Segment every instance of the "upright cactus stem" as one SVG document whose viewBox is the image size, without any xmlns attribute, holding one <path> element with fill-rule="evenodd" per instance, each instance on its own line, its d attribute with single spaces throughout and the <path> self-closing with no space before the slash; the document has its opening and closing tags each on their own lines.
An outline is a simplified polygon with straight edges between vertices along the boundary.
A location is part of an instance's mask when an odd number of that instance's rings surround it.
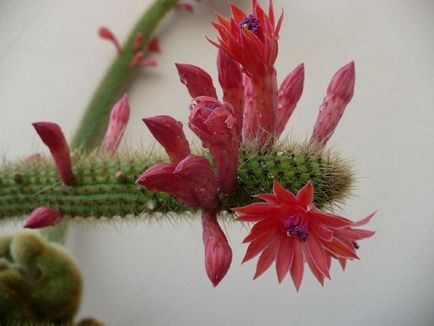
<svg viewBox="0 0 434 326">
<path fill-rule="evenodd" d="M 125 92 L 128 83 L 134 76 L 138 69 L 130 65 L 136 53 L 134 43 L 139 32 L 143 37 L 143 47 L 148 44 L 156 27 L 161 20 L 172 8 L 176 7 L 179 0 L 155 0 L 149 8 L 139 20 L 129 35 L 127 40 L 122 47 L 122 52 L 116 56 L 116 57 L 93 96 L 87 108 L 80 124 L 78 130 L 73 139 L 72 144 L 72 149 L 81 148 L 85 151 L 89 151 L 100 145 L 105 132 L 110 111 L 115 103 Z"/>
</svg>

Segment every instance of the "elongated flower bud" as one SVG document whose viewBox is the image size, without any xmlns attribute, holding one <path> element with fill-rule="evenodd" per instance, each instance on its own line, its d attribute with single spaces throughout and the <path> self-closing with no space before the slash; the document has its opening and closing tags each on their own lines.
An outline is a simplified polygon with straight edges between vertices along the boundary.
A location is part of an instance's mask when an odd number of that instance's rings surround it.
<svg viewBox="0 0 434 326">
<path fill-rule="evenodd" d="M 138 32 L 135 37 L 134 41 L 133 50 L 135 51 L 139 51 L 143 45 L 144 40 L 144 36 L 142 32 Z"/>
<path fill-rule="evenodd" d="M 64 183 L 70 185 L 75 183 L 75 179 L 72 171 L 70 153 L 69 147 L 67 143 L 64 135 L 61 129 L 57 124 L 49 122 L 37 122 L 32 124 L 33 125 L 44 144 L 47 145 L 55 161 L 60 177 Z"/>
<path fill-rule="evenodd" d="M 347 105 L 353 97 L 355 81 L 355 73 L 354 60 L 338 70 L 333 77 L 327 89 L 327 94 L 322 103 L 310 142 L 312 144 L 319 144 L 324 146 L 332 135 L 337 125 L 340 120 Z"/>
<path fill-rule="evenodd" d="M 116 151 L 122 138 L 128 122 L 129 118 L 130 109 L 129 105 L 128 96 L 125 94 L 114 106 L 111 112 L 108 126 L 106 135 L 104 139 L 103 146 L 104 150 L 108 152 L 112 152 Z"/>
<path fill-rule="evenodd" d="M 240 134 L 243 123 L 244 99 L 244 92 L 242 72 L 239 64 L 223 51 L 219 49 L 218 53 L 217 62 L 219 82 L 223 90 L 223 101 L 230 103 L 233 107 L 238 131 Z"/>
<path fill-rule="evenodd" d="M 304 77 L 304 65 L 300 64 L 286 77 L 280 86 L 279 91 L 279 105 L 278 109 L 276 113 L 276 137 L 279 137 L 283 131 L 299 100 L 301 96 L 303 91 Z"/>
<path fill-rule="evenodd" d="M 236 121 L 234 115 L 232 106 L 228 103 L 222 103 L 215 99 L 208 97 L 197 97 L 190 108 L 189 125 L 192 130 L 201 140 L 204 147 L 209 149 L 212 155 L 217 168 L 218 180 L 219 186 L 223 192 L 229 193 L 235 190 L 236 186 L 235 176 L 238 163 L 238 136 L 236 128 Z"/>
<path fill-rule="evenodd" d="M 189 155 L 179 163 L 174 172 L 175 174 L 180 176 L 187 182 L 188 182 L 193 189 L 197 197 L 201 207 L 211 209 L 216 208 L 217 204 L 217 182 L 209 162 L 205 157 L 193 155 Z"/>
<path fill-rule="evenodd" d="M 143 119 L 144 122 L 157 141 L 164 147 L 172 163 L 178 163 L 191 153 L 190 150 L 189 144 L 183 131 L 182 123 L 167 115 L 161 115 Z"/>
<path fill-rule="evenodd" d="M 207 96 L 217 98 L 217 94 L 210 75 L 202 69 L 196 66 L 188 64 L 180 64 L 175 64 L 179 74 L 181 82 L 186 86 L 191 97 L 194 98 L 200 96 Z"/>
<path fill-rule="evenodd" d="M 222 230 L 217 221 L 215 210 L 204 210 L 202 214 L 203 236 L 205 259 L 205 266 L 207 274 L 214 287 L 217 286 L 224 277 L 229 269 L 232 261 L 232 251 Z"/>
<path fill-rule="evenodd" d="M 118 54 L 122 53 L 122 48 L 119 42 L 110 29 L 106 27 L 101 27 L 99 30 L 99 36 L 103 39 L 107 40 L 113 43 L 117 50 Z"/>
<path fill-rule="evenodd" d="M 153 52 L 159 52 L 161 51 L 159 39 L 157 37 L 153 37 L 150 41 L 148 45 L 148 51 Z"/>
<path fill-rule="evenodd" d="M 23 228 L 37 229 L 55 225 L 59 222 L 61 218 L 61 214 L 58 210 L 46 207 L 39 207 L 34 210 L 26 220 Z"/>
</svg>

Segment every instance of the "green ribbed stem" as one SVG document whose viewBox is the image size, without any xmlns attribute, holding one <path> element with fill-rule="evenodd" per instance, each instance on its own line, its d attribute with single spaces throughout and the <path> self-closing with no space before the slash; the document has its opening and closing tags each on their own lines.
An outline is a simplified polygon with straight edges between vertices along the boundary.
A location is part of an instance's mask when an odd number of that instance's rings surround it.
<svg viewBox="0 0 434 326">
<path fill-rule="evenodd" d="M 5 218 L 29 214 L 36 207 L 47 206 L 61 210 L 65 215 L 97 218 L 130 215 L 136 216 L 144 214 L 152 219 L 154 212 L 167 213 L 182 213 L 193 209 L 183 205 L 173 197 L 165 193 L 151 192 L 145 188 L 135 184 L 135 180 L 149 167 L 162 160 L 157 158 L 149 159 L 140 154 L 119 154 L 112 157 L 100 154 L 94 154 L 87 158 L 85 154 L 74 155 L 73 164 L 77 184 L 71 187 L 59 182 L 57 171 L 50 160 L 44 160 L 30 167 L 22 163 L 6 165 L 0 172 L 0 218 Z M 254 202 L 252 196 L 257 193 L 270 192 L 274 180 L 278 180 L 285 187 L 295 192 L 303 186 L 307 181 L 312 180 L 315 190 L 315 201 L 318 207 L 322 207 L 339 203 L 348 195 L 352 180 L 352 173 L 346 162 L 332 154 L 320 152 L 307 148 L 262 153 L 241 151 L 237 175 L 238 185 L 237 193 L 227 196 L 220 196 L 221 209 L 226 210 Z"/>
<path fill-rule="evenodd" d="M 111 109 L 115 103 L 122 96 L 138 69 L 130 66 L 130 64 L 135 55 L 134 43 L 137 33 L 141 32 L 144 37 L 144 46 L 147 45 L 158 24 L 162 19 L 171 9 L 175 7 L 179 0 L 155 0 L 152 4 L 139 20 L 131 31 L 126 42 L 124 43 L 122 53 L 117 56 L 94 94 L 87 108 L 71 144 L 73 149 L 80 148 L 86 151 L 92 150 L 100 145 L 106 130 L 108 119 Z"/>
</svg>

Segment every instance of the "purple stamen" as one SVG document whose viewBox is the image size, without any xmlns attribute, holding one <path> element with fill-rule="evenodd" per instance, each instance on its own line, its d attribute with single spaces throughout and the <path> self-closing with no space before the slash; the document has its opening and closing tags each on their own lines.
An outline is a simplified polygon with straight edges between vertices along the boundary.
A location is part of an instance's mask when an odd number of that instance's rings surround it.
<svg viewBox="0 0 434 326">
<path fill-rule="evenodd" d="M 357 242 L 355 241 L 353 241 L 353 245 L 355 249 L 359 249 L 359 246 Z"/>
<path fill-rule="evenodd" d="M 240 28 L 245 28 L 257 35 L 258 31 L 259 33 L 260 24 L 259 20 L 254 16 L 253 15 L 249 15 L 241 20 L 240 24 Z"/>
<path fill-rule="evenodd" d="M 219 105 L 219 103 L 209 103 L 205 105 L 207 106 L 206 107 L 212 110 L 215 110 Z"/>
<path fill-rule="evenodd" d="M 296 236 L 298 237 L 300 241 L 306 241 L 308 234 L 306 227 L 298 225 L 293 219 L 290 219 L 284 222 L 284 228 L 286 229 L 288 237 L 289 236 Z"/>
</svg>

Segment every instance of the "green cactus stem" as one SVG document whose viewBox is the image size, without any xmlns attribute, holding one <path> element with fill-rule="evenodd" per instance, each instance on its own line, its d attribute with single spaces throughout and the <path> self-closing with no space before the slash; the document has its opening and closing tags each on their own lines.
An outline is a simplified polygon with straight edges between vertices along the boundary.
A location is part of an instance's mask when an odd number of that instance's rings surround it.
<svg viewBox="0 0 434 326">
<path fill-rule="evenodd" d="M 35 207 L 46 206 L 58 209 L 65 215 L 73 217 L 93 217 L 136 216 L 145 215 L 152 219 L 152 213 L 181 213 L 193 210 L 183 205 L 175 198 L 165 193 L 149 191 L 145 188 L 135 184 L 135 180 L 149 167 L 163 159 L 139 153 L 119 153 L 112 156 L 97 151 L 92 154 L 74 153 L 73 158 L 73 169 L 77 182 L 75 186 L 68 186 L 60 182 L 54 164 L 47 158 L 31 165 L 21 162 L 4 164 L 0 171 L 0 219 L 28 215 Z M 315 202 L 318 207 L 323 208 L 338 204 L 349 195 L 353 178 L 352 171 L 347 162 L 335 154 L 310 147 L 293 145 L 288 147 L 260 153 L 241 149 L 237 174 L 238 189 L 233 195 L 220 196 L 220 209 L 229 211 L 234 207 L 246 205 L 254 201 L 253 195 L 264 192 L 271 192 L 273 181 L 277 180 L 285 187 L 294 193 L 311 179 L 315 188 Z"/>
<path fill-rule="evenodd" d="M 131 31 L 126 41 L 123 46 L 123 51 L 116 57 L 93 96 L 85 112 L 71 145 L 73 149 L 79 148 L 88 151 L 99 146 L 106 130 L 108 118 L 111 110 L 114 104 L 123 94 L 136 73 L 139 69 L 129 66 L 135 54 L 134 47 L 134 41 L 138 32 L 143 33 L 145 48 L 158 24 L 169 11 L 176 6 L 179 0 L 155 0 L 152 4 L 139 20 Z"/>
</svg>

